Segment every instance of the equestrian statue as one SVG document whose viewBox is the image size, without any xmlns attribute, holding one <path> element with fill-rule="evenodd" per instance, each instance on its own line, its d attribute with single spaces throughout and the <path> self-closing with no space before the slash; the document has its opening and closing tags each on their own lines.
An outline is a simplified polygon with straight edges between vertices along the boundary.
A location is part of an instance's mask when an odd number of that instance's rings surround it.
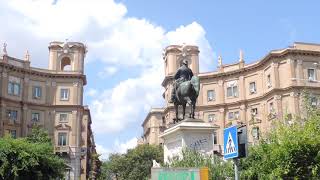
<svg viewBox="0 0 320 180">
<path fill-rule="evenodd" d="M 194 118 L 196 103 L 198 95 L 199 95 L 200 85 L 199 77 L 195 76 L 194 76 L 192 71 L 188 66 L 188 60 L 184 59 L 181 66 L 177 71 L 174 76 L 174 81 L 171 93 L 171 99 L 168 103 L 173 103 L 175 108 L 176 118 L 174 119 L 174 123 L 178 122 L 184 119 L 185 117 L 185 112 L 186 106 L 188 103 L 190 107 L 190 111 L 189 118 Z M 178 112 L 179 105 L 183 107 L 183 111 L 182 112 L 183 114 L 182 119 L 179 119 Z"/>
</svg>

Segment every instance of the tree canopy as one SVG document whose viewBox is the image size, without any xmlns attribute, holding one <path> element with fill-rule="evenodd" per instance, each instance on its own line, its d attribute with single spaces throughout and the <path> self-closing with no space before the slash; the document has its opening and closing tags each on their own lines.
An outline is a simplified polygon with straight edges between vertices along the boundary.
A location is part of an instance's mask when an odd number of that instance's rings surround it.
<svg viewBox="0 0 320 180">
<path fill-rule="evenodd" d="M 59 178 L 63 177 L 64 168 L 65 168 L 64 160 L 53 154 L 53 147 L 50 139 L 46 132 L 37 128 L 29 137 L 25 138 L 21 138 L 15 139 L 8 137 L 0 138 L 0 179 L 50 179 Z"/>
<path fill-rule="evenodd" d="M 150 145 L 144 144 L 146 145 L 138 145 L 135 149 L 130 149 L 124 154 L 110 154 L 108 161 L 103 162 L 102 169 L 102 173 L 100 179 L 108 179 L 115 178 L 118 180 L 141 180 L 149 178 L 151 174 L 152 160 L 156 160 L 158 162 L 163 163 L 163 152 L 162 147 L 158 146 Z"/>
</svg>

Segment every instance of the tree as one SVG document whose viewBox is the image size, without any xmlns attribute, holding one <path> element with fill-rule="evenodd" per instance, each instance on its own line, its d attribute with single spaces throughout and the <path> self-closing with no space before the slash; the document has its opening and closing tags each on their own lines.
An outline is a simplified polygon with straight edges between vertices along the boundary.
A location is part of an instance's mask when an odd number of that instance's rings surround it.
<svg viewBox="0 0 320 180">
<path fill-rule="evenodd" d="M 275 128 L 271 130 L 269 134 L 259 142 L 259 144 L 250 148 L 248 157 L 241 162 L 241 166 L 243 169 L 241 173 L 242 178 L 247 179 L 320 179 L 320 112 L 315 108 L 309 107 L 308 103 L 305 109 L 307 110 L 306 119 L 298 118 L 288 121 L 288 119 L 282 122 L 278 121 L 274 126 Z"/>
<path fill-rule="evenodd" d="M 229 161 L 224 161 L 219 157 L 215 155 L 205 155 L 193 150 L 187 149 L 183 149 L 182 152 L 182 156 L 181 158 L 177 156 L 171 159 L 170 159 L 168 164 L 166 164 L 167 167 L 186 168 L 195 168 L 208 167 L 209 171 L 209 178 L 210 180 L 217 179 L 225 179 L 228 177 L 233 177 L 234 175 L 232 163 Z"/>
<path fill-rule="evenodd" d="M 151 174 L 152 160 L 156 160 L 158 162 L 163 163 L 163 152 L 162 147 L 158 146 L 150 145 L 144 144 L 146 145 L 140 145 L 133 149 L 128 150 L 126 154 L 111 154 L 107 161 L 103 162 L 101 179 L 106 179 L 114 178 L 118 180 L 142 180 L 150 177 Z"/>
<path fill-rule="evenodd" d="M 0 139 L 0 179 L 47 179 L 62 178 L 65 166 L 64 161 L 57 156 L 53 152 L 53 147 L 50 140 L 49 143 L 43 133 L 42 135 L 42 131 L 38 131 L 40 136 L 38 141 L 35 135 L 32 135 L 26 138 L 13 139 L 9 137 L 5 137 Z"/>
</svg>

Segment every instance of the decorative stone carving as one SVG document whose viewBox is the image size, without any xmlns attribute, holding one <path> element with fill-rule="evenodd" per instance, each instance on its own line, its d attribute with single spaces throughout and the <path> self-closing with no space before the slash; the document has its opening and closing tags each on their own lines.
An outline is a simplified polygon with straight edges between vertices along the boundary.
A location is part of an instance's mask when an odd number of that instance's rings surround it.
<svg viewBox="0 0 320 180">
<path fill-rule="evenodd" d="M 222 113 L 226 110 L 224 108 L 220 108 L 219 111 L 221 113 Z"/>
<path fill-rule="evenodd" d="M 25 83 L 28 83 L 29 82 L 29 78 L 27 77 L 25 77 L 24 80 Z"/>
<path fill-rule="evenodd" d="M 3 46 L 3 55 L 7 55 L 7 51 L 6 46 L 7 48 L 7 43 L 4 43 Z"/>
<path fill-rule="evenodd" d="M 277 100 L 281 100 L 281 95 L 275 95 L 274 99 L 275 98 Z"/>
<path fill-rule="evenodd" d="M 239 55 L 239 62 L 244 62 L 243 52 L 244 51 L 240 50 Z"/>
<path fill-rule="evenodd" d="M 240 106 L 240 110 L 245 110 L 246 106 L 246 104 L 245 106 L 244 104 Z"/>
<path fill-rule="evenodd" d="M 30 57 L 29 52 L 27 49 L 25 56 L 25 61 L 30 61 Z"/>
<path fill-rule="evenodd" d="M 77 87 L 79 84 L 79 82 L 73 82 L 73 86 Z"/>
<path fill-rule="evenodd" d="M 221 68 L 222 66 L 222 58 L 219 54 L 218 59 L 218 67 Z"/>
<path fill-rule="evenodd" d="M 297 64 L 300 65 L 304 64 L 303 63 L 303 61 L 301 60 L 297 60 Z"/>
<path fill-rule="evenodd" d="M 218 83 L 219 86 L 222 86 L 224 81 L 223 80 L 219 80 Z"/>
<path fill-rule="evenodd" d="M 52 86 L 56 86 L 56 82 L 53 81 L 51 84 Z"/>
</svg>

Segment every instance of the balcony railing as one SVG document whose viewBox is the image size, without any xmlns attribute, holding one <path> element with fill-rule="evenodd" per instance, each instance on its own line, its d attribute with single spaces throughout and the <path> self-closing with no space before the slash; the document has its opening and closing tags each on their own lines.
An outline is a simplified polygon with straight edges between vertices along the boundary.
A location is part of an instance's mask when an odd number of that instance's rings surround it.
<svg viewBox="0 0 320 180">
<path fill-rule="evenodd" d="M 69 155 L 70 151 L 70 147 L 68 146 L 55 146 L 55 153 L 68 153 Z"/>
</svg>

